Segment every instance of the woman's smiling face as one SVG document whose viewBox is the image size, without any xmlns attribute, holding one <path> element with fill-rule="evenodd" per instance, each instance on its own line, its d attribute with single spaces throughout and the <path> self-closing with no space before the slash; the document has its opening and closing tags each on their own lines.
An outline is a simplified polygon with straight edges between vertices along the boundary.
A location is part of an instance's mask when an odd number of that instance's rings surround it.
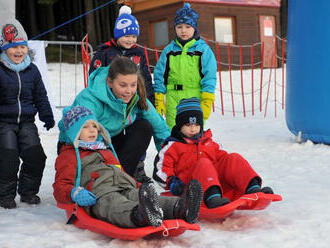
<svg viewBox="0 0 330 248">
<path fill-rule="evenodd" d="M 132 98 L 135 94 L 137 90 L 137 81 L 138 77 L 137 74 L 129 74 L 125 75 L 121 74 L 118 74 L 114 80 L 109 80 L 111 79 L 107 78 L 107 82 L 108 86 L 112 89 L 112 91 L 116 98 L 121 99 L 126 103 L 128 103 Z"/>
</svg>

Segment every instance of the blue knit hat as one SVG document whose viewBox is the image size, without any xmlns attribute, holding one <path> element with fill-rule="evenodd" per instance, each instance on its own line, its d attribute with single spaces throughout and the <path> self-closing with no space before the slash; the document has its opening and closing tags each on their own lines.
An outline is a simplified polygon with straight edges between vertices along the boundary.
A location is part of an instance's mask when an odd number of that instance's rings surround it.
<svg viewBox="0 0 330 248">
<path fill-rule="evenodd" d="M 1 50 L 7 50 L 8 48 L 15 47 L 21 45 L 23 45 L 28 46 L 28 42 L 27 44 L 28 39 L 27 35 L 22 25 L 16 19 L 13 19 L 5 21 L 1 27 L 0 44 Z"/>
<path fill-rule="evenodd" d="M 197 12 L 191 8 L 189 3 L 185 3 L 183 7 L 177 10 L 175 15 L 174 26 L 176 26 L 179 24 L 183 24 L 181 23 L 187 24 L 191 26 L 196 30 L 197 30 L 197 26 L 198 16 Z"/>
<path fill-rule="evenodd" d="M 116 40 L 121 37 L 127 35 L 134 35 L 139 36 L 139 25 L 137 19 L 132 15 L 131 14 L 131 8 L 125 5 L 120 8 L 118 18 L 116 19 L 114 31 L 114 37 Z"/>
<path fill-rule="evenodd" d="M 64 109 L 63 112 L 63 123 L 65 130 L 65 132 L 67 136 L 74 146 L 74 147 L 78 147 L 78 140 L 81 130 L 85 124 L 89 121 L 93 121 L 99 124 L 99 136 L 100 135 L 101 135 L 106 143 L 106 145 L 110 145 L 110 140 L 109 136 L 107 132 L 102 125 L 98 122 L 96 117 L 93 113 L 92 111 L 85 107 L 81 106 L 78 106 L 70 108 L 69 107 Z"/>
<path fill-rule="evenodd" d="M 183 125 L 188 124 L 198 124 L 201 126 L 201 130 L 203 130 L 203 114 L 199 98 L 195 97 L 191 97 L 193 98 L 186 99 L 182 99 L 179 103 L 176 108 L 176 125 L 179 130 L 181 129 Z"/>
</svg>

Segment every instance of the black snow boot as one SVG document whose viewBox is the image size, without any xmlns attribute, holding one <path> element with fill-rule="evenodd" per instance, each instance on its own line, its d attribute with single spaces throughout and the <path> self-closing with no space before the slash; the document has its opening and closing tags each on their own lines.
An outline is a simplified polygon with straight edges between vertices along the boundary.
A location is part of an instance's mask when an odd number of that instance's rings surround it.
<svg viewBox="0 0 330 248">
<path fill-rule="evenodd" d="M 262 192 L 266 194 L 274 194 L 274 193 L 271 187 L 266 187 L 260 188 L 260 186 L 258 187 L 256 187 L 246 192 L 246 194 L 250 194 L 255 193 Z"/>
<path fill-rule="evenodd" d="M 245 194 L 249 194 L 256 193 L 261 191 L 261 182 L 260 178 L 256 177 L 254 177 L 250 182 L 248 186 L 247 187 Z"/>
<path fill-rule="evenodd" d="M 265 193 L 266 194 L 274 194 L 274 193 L 271 187 L 263 187 L 262 189 L 261 187 L 261 192 Z"/>
<path fill-rule="evenodd" d="M 25 203 L 33 205 L 33 204 L 35 205 L 40 203 L 41 201 L 39 196 L 35 195 L 21 195 L 20 200 L 21 202 L 25 202 Z"/>
<path fill-rule="evenodd" d="M 199 215 L 200 207 L 202 202 L 203 192 L 201 184 L 197 180 L 193 179 L 189 182 L 189 183 L 180 199 L 179 199 L 175 205 L 173 210 L 173 214 L 174 218 L 181 219 L 183 219 L 189 223 L 195 223 L 197 220 Z"/>
<path fill-rule="evenodd" d="M 13 209 L 17 207 L 15 200 L 11 198 L 4 198 L 0 199 L 0 207 L 7 209 Z"/>
<path fill-rule="evenodd" d="M 250 182 L 245 193 L 248 194 L 256 193 L 261 192 L 265 193 L 266 194 L 274 194 L 274 193 L 271 187 L 265 187 L 261 188 L 260 184 L 261 184 L 260 180 L 257 178 L 253 178 Z"/>
<path fill-rule="evenodd" d="M 162 210 L 159 205 L 158 196 L 154 187 L 152 183 L 143 183 L 139 189 L 139 204 L 133 211 L 131 217 L 133 223 L 137 226 L 147 226 L 149 225 L 157 227 L 161 225 L 163 220 L 163 214 Z"/>
<path fill-rule="evenodd" d="M 219 186 L 217 186 L 215 185 L 210 187 L 205 191 L 204 196 L 204 202 L 208 209 L 209 208 L 216 208 L 227 204 L 231 202 L 230 201 L 228 198 L 222 197 L 222 194 L 220 189 Z"/>
</svg>

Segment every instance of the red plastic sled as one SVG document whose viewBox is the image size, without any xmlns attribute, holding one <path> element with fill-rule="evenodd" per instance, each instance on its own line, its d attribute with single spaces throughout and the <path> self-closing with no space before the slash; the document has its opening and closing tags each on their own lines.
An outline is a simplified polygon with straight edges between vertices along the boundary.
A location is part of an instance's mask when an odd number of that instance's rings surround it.
<svg viewBox="0 0 330 248">
<path fill-rule="evenodd" d="M 84 209 L 74 204 L 62 204 L 58 203 L 57 206 L 60 208 L 65 210 L 68 217 L 69 221 L 72 220 L 72 222 L 76 227 L 89 230 L 96 233 L 102 234 L 108 236 L 112 238 L 126 240 L 135 240 L 143 238 L 148 236 L 157 237 L 177 236 L 181 234 L 188 230 L 200 231 L 200 226 L 196 224 L 190 224 L 180 219 L 168 220 L 164 220 L 162 225 L 158 227 L 149 226 L 145 227 L 135 228 L 121 228 L 117 226 L 111 224 L 94 218 L 90 216 L 86 213 Z"/>
<path fill-rule="evenodd" d="M 235 200 L 228 204 L 217 208 L 209 209 L 204 206 L 201 207 L 199 217 L 202 219 L 214 220 L 215 219 L 222 219 L 233 213 L 236 209 L 239 210 L 261 210 L 266 208 L 274 201 L 282 201 L 282 196 L 275 194 L 266 194 L 259 192 L 260 193 L 248 194 L 244 195 L 236 200 Z"/>
<path fill-rule="evenodd" d="M 277 194 L 267 194 L 260 192 L 251 194 L 247 194 L 240 197 L 235 200 L 235 199 L 235 195 L 231 192 L 226 196 L 230 199 L 234 199 L 230 203 L 220 207 L 211 209 L 207 208 L 203 203 L 200 210 L 199 218 L 209 220 L 221 219 L 225 218 L 231 214 L 236 210 L 261 210 L 266 208 L 274 201 L 281 201 L 282 197 Z M 171 193 L 168 191 L 160 193 L 162 195 L 171 196 Z"/>
</svg>

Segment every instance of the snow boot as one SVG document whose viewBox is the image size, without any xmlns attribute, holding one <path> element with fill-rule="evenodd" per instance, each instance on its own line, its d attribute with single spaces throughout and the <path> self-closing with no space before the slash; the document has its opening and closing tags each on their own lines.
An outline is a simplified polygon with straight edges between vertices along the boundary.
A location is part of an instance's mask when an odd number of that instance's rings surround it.
<svg viewBox="0 0 330 248">
<path fill-rule="evenodd" d="M 266 194 L 274 194 L 274 193 L 271 187 L 263 187 L 262 189 L 261 187 L 261 192 L 265 193 Z"/>
<path fill-rule="evenodd" d="M 221 191 L 219 186 L 217 186 L 215 185 L 210 187 L 205 191 L 204 196 L 204 202 L 207 208 L 216 208 L 227 204 L 231 202 L 230 201 L 228 198 L 222 197 Z"/>
<path fill-rule="evenodd" d="M 163 214 L 162 210 L 159 205 L 158 196 L 154 187 L 152 183 L 143 183 L 139 189 L 139 205 L 133 209 L 131 219 L 134 224 L 139 227 L 151 225 L 157 227 L 161 225 L 163 220 Z"/>
<path fill-rule="evenodd" d="M 265 193 L 266 194 L 274 194 L 273 189 L 269 187 L 265 187 L 261 188 L 260 184 L 260 180 L 259 179 L 255 177 L 250 182 L 245 193 L 248 194 L 256 193 L 261 192 Z"/>
<path fill-rule="evenodd" d="M 261 182 L 260 178 L 256 177 L 254 177 L 250 182 L 246 189 L 245 194 L 249 194 L 256 193 L 261 191 Z"/>
<path fill-rule="evenodd" d="M 247 191 L 246 194 L 250 194 L 255 193 L 262 192 L 266 194 L 274 194 L 274 193 L 271 187 L 266 187 L 260 188 L 260 186 L 258 187 L 256 187 Z"/>
<path fill-rule="evenodd" d="M 202 203 L 203 193 L 202 187 L 198 180 L 192 179 L 189 183 L 180 199 L 177 201 L 175 205 L 173 210 L 173 214 L 174 218 L 179 219 L 183 219 L 187 222 L 189 223 L 193 223 L 197 222 L 197 221 L 199 214 L 201 203 Z"/>
<path fill-rule="evenodd" d="M 11 198 L 4 198 L 0 199 L 0 207 L 7 209 L 13 209 L 17 207 L 15 200 Z"/>
<path fill-rule="evenodd" d="M 21 195 L 20 200 L 22 202 L 24 202 L 28 204 L 35 205 L 40 204 L 41 201 L 39 196 L 35 195 Z"/>
</svg>

